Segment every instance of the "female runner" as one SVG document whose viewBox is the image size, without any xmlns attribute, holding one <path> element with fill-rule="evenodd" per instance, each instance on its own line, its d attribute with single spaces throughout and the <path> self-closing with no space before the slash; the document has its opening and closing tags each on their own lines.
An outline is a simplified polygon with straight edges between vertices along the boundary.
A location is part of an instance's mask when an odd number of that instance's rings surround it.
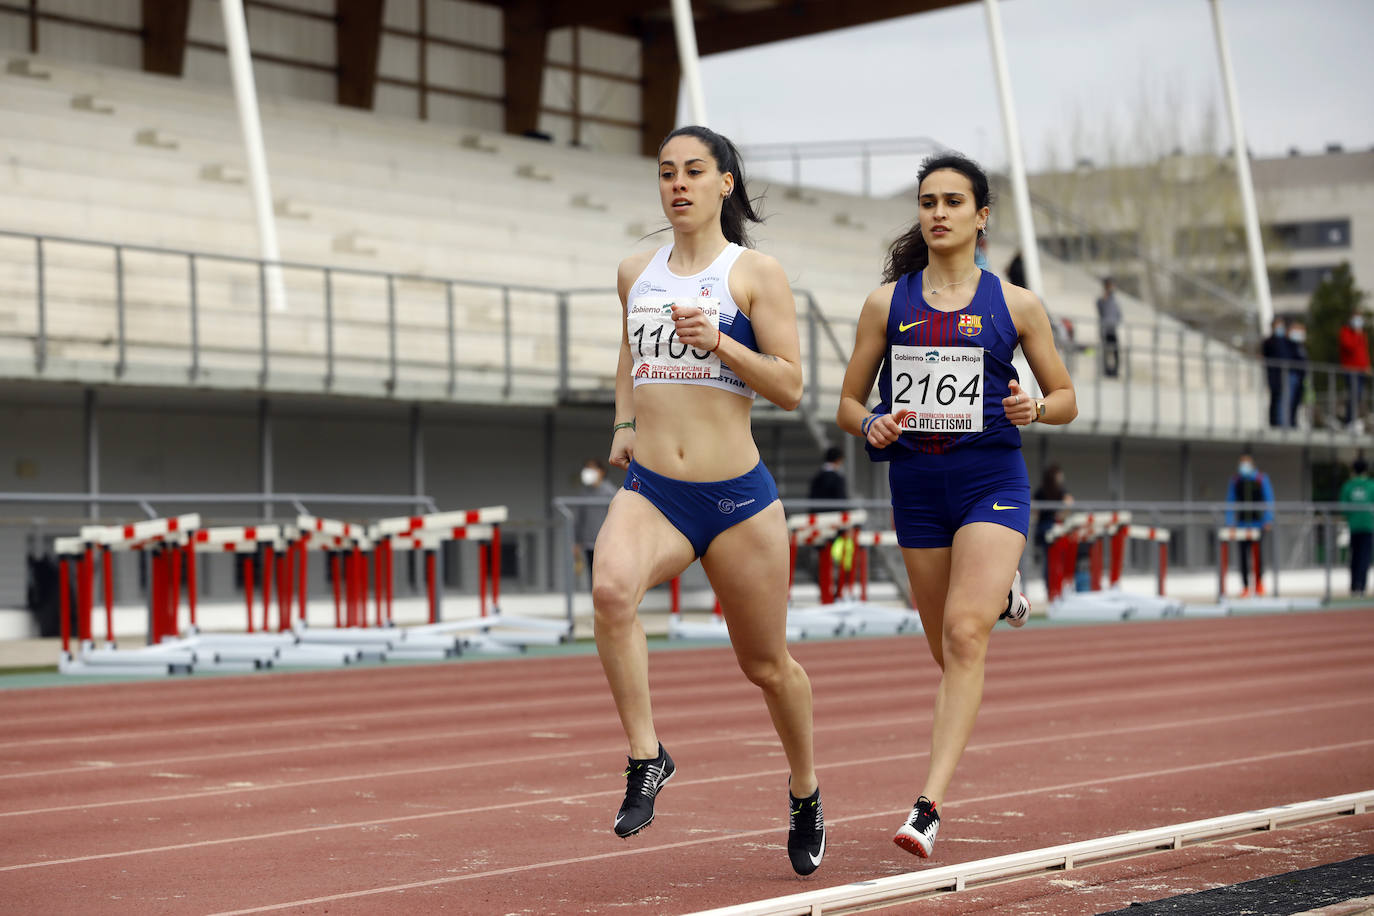
<svg viewBox="0 0 1374 916">
<path fill-rule="evenodd" d="M 629 837 L 652 823 L 656 793 L 675 773 L 675 764 L 657 737 L 651 711 L 646 639 L 636 610 L 648 588 L 677 576 L 698 558 L 720 602 L 740 668 L 761 689 L 790 768 L 788 857 L 798 874 L 813 873 L 824 855 L 824 825 L 812 749 L 812 699 L 809 679 L 785 646 L 789 539 L 774 480 L 762 462 L 751 432 L 750 411 L 756 392 L 788 411 L 801 402 L 802 376 L 794 298 L 778 261 L 750 249 L 744 224 L 759 221 L 748 196 L 738 151 L 727 139 L 703 127 L 684 127 L 671 133 L 659 148 L 659 194 L 673 234 L 672 244 L 627 258 L 618 269 L 618 289 L 626 315 L 616 380 L 616 409 L 609 463 L 628 470 L 624 485 L 612 502 L 595 546 L 593 598 L 597 649 L 629 743 L 626 796 L 612 825 L 617 836 Z"/>
<path fill-rule="evenodd" d="M 935 703 L 929 770 L 918 801 L 893 842 L 920 857 L 930 856 L 940 821 L 938 811 L 971 732 L 981 700 L 989 632 L 1001 616 L 1021 626 L 1030 608 L 1020 591 L 1018 566 L 1028 532 L 1030 491 L 1018 427 L 1035 422 L 1065 424 L 1078 414 L 1072 382 L 1055 348 L 1046 311 L 1034 294 L 975 266 L 975 249 L 990 214 L 988 180 L 977 164 L 957 154 L 927 158 L 919 173 L 918 222 L 891 246 L 882 285 L 864 303 L 836 417 L 844 430 L 864 437 L 872 460 L 888 461 L 894 520 L 915 600 L 934 660 L 943 672 Z M 1011 358 L 1018 343 L 1045 397 L 1034 399 L 1022 390 Z M 871 413 L 865 405 L 877 377 L 881 401 Z"/>
</svg>

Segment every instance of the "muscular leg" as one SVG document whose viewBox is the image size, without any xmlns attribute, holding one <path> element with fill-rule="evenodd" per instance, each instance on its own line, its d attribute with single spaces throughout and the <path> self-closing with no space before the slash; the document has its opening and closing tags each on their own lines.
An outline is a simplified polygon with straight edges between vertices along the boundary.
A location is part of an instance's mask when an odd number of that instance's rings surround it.
<svg viewBox="0 0 1374 916">
<path fill-rule="evenodd" d="M 782 503 L 774 502 L 770 507 L 717 536 L 701 561 L 720 602 L 739 665 L 750 681 L 760 687 L 789 764 L 792 794 L 801 799 L 813 793 L 818 785 L 814 769 L 812 695 L 808 677 L 786 648 L 788 544 Z"/>
<path fill-rule="evenodd" d="M 921 794 L 940 804 L 971 733 L 981 703 L 987 645 L 990 633 L 1005 606 L 1007 593 L 1026 541 L 1021 533 L 994 523 L 974 522 L 959 529 L 948 552 L 947 589 L 938 613 L 920 608 L 932 652 L 944 671 L 935 702 L 929 771 Z M 925 590 L 935 591 L 939 584 L 940 565 L 937 551 L 904 550 L 914 582 L 924 574 L 935 580 L 916 588 L 918 603 Z"/>
<path fill-rule="evenodd" d="M 694 551 L 685 537 L 643 496 L 625 489 L 615 495 L 598 537 L 594 553 L 593 597 L 597 650 L 629 742 L 629 755 L 637 760 L 657 756 L 658 741 L 653 724 L 649 689 L 647 644 L 638 609 L 647 589 L 679 574 L 694 560 Z"/>
</svg>

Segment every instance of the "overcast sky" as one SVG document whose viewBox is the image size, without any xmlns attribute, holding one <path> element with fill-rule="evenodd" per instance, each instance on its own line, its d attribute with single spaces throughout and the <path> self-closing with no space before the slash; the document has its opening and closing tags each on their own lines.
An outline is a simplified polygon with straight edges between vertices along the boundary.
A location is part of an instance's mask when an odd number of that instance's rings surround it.
<svg viewBox="0 0 1374 916">
<path fill-rule="evenodd" d="M 1006 163 L 1004 136 L 982 1 L 953 8 L 702 59 L 709 124 L 743 145 L 791 141 L 928 136 L 1000 170 Z M 1167 110 L 1178 110 L 1181 136 L 1194 145 L 1208 110 L 1218 115 L 1218 151 L 1231 145 L 1209 2 L 1203 0 L 1006 0 L 1000 4 L 1023 149 L 1032 170 L 1048 167 L 1053 147 L 1061 164 L 1080 154 L 1103 161 L 1105 133 L 1119 138 L 1124 154 L 1139 147 L 1130 132 L 1146 102 L 1160 112 L 1146 118 L 1169 130 Z M 1349 149 L 1374 148 L 1374 2 L 1364 0 L 1223 0 L 1223 10 L 1249 146 L 1259 156 L 1284 155 L 1292 145 L 1310 153 L 1337 141 Z M 875 190 L 896 189 L 915 166 L 894 160 L 875 172 Z M 836 163 L 826 177 L 833 181 L 857 180 L 857 164 Z M 823 176 L 809 169 L 803 177 L 814 182 Z"/>
</svg>

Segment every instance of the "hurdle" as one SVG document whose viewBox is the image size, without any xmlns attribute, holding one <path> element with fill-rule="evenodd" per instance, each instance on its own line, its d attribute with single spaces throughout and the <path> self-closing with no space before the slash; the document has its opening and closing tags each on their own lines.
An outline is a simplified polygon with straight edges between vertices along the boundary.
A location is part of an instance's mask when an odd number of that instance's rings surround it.
<svg viewBox="0 0 1374 916">
<path fill-rule="evenodd" d="M 426 579 L 431 611 L 431 623 L 411 629 L 417 633 L 446 635 L 468 633 L 463 639 L 464 648 L 500 652 L 511 647 L 535 643 L 558 644 L 572 639 L 572 621 L 532 617 L 520 617 L 504 614 L 500 606 L 501 572 L 501 525 L 507 521 L 509 514 L 506 505 L 480 508 L 380 519 L 369 528 L 369 534 L 379 540 L 391 541 L 404 546 L 406 537 L 411 538 L 411 549 L 420 549 L 426 553 Z M 478 544 L 479 617 L 471 620 L 442 621 L 439 601 L 443 587 L 436 581 L 433 558 L 444 541 L 474 541 Z M 497 626 L 524 631 L 518 636 L 493 631 Z"/>
<path fill-rule="evenodd" d="M 280 526 L 273 524 L 208 528 L 197 531 L 192 540 L 196 552 L 207 553 L 221 552 L 234 553 L 240 558 L 246 609 L 246 632 L 255 633 L 254 618 L 255 588 L 254 560 L 262 553 L 262 632 L 270 632 L 271 577 L 274 557 L 282 543 Z M 290 611 L 282 612 L 279 592 L 279 631 L 289 629 L 286 619 Z"/>
<path fill-rule="evenodd" d="M 1185 605 L 1167 597 L 1168 550 L 1171 542 L 1171 531 L 1153 526 L 1133 525 L 1130 512 L 1073 513 L 1047 531 L 1046 565 L 1050 602 L 1047 615 L 1057 619 L 1149 619 L 1183 615 Z M 1156 594 L 1152 596 L 1125 593 L 1120 590 L 1126 544 L 1130 540 L 1144 540 L 1158 544 L 1156 580 Z M 1089 590 L 1066 595 L 1064 583 L 1074 572 L 1080 544 L 1090 543 Z M 1105 564 L 1109 586 L 1104 589 L 1102 581 Z M 1111 551 L 1104 564 L 1104 544 Z"/>
<path fill-rule="evenodd" d="M 71 556 L 78 542 L 81 546 L 77 572 L 79 632 L 81 643 L 92 643 L 92 621 L 94 605 L 94 549 L 99 546 L 101 553 L 101 571 L 106 622 L 106 645 L 114 646 L 112 551 L 147 551 L 150 558 L 150 583 L 149 594 L 150 626 L 148 641 L 155 645 L 167 636 L 175 636 L 178 631 L 177 616 L 186 537 L 200 527 L 200 514 L 192 513 L 180 516 L 152 519 L 129 524 L 108 526 L 83 526 L 77 538 L 58 539 L 65 550 L 55 549 L 57 556 Z M 194 617 L 194 563 L 186 564 L 193 619 Z"/>
<path fill-rule="evenodd" d="M 1261 546 L 1262 529 L 1252 527 L 1224 526 L 1217 529 L 1217 536 L 1219 548 L 1219 558 L 1218 595 L 1220 599 L 1226 597 L 1226 577 L 1229 566 L 1229 547 L 1232 542 L 1240 543 L 1249 542 L 1251 551 L 1251 567 L 1254 573 L 1256 595 L 1264 595 L 1263 579 L 1260 574 Z M 1245 549 L 1242 545 L 1239 549 Z"/>
<path fill-rule="evenodd" d="M 821 546 L 818 573 L 821 605 L 815 608 L 794 607 L 789 614 L 789 624 L 801 631 L 802 636 L 823 634 L 833 626 L 833 635 L 892 635 L 921 630 L 920 618 L 913 610 L 878 606 L 868 603 L 870 550 L 882 546 L 899 546 L 895 531 L 863 530 L 862 526 L 869 518 L 865 510 L 846 512 L 815 513 L 790 516 L 788 520 L 794 574 L 796 553 L 800 547 Z M 836 569 L 830 546 L 839 537 L 846 537 L 853 553 L 851 562 Z"/>
</svg>

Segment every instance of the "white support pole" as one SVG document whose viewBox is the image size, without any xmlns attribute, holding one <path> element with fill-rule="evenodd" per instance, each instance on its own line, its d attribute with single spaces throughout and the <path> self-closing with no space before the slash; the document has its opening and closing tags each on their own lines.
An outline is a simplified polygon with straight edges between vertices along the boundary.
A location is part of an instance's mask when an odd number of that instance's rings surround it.
<svg viewBox="0 0 1374 916">
<path fill-rule="evenodd" d="M 1042 277 L 1026 175 L 1005 51 L 998 0 L 985 0 L 989 38 L 997 80 L 1005 133 L 1013 198 L 1016 211 L 1023 267 L 1028 288 L 1039 295 L 1044 296 Z"/>
<path fill-rule="evenodd" d="M 1237 179 L 1242 203 L 1252 280 L 1258 312 L 1257 317 L 1261 337 L 1268 335 L 1273 313 L 1272 299 L 1249 162 L 1249 153 L 1244 131 L 1232 65 L 1225 33 L 1220 0 L 1210 0 L 1220 65 L 1230 118 Z"/>
<path fill-rule="evenodd" d="M 257 98 L 242 0 L 220 0 L 227 51 L 247 160 L 249 183 L 257 219 L 262 260 L 274 263 L 281 261 Z M 286 309 L 285 289 L 280 267 L 269 267 L 266 272 L 268 299 L 273 312 Z"/>
<path fill-rule="evenodd" d="M 699 57 L 695 35 L 694 23 L 690 0 L 671 0 L 678 54 L 682 77 L 687 89 L 691 123 L 707 127 L 707 117 L 699 64 Z"/>
</svg>

